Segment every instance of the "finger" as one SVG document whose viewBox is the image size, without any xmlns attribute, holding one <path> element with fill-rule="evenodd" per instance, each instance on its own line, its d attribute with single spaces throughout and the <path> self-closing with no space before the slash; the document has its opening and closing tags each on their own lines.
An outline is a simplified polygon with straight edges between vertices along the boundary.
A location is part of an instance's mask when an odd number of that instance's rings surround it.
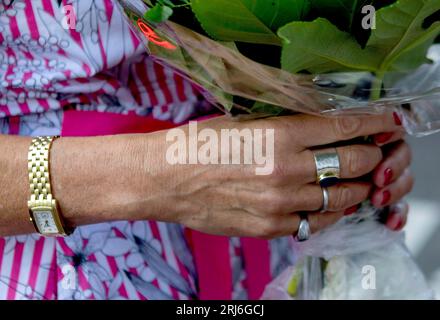
<svg viewBox="0 0 440 320">
<path fill-rule="evenodd" d="M 365 182 L 345 182 L 328 188 L 329 198 L 328 211 L 333 212 L 344 212 L 345 210 L 361 203 L 369 198 L 371 192 L 372 184 Z M 301 203 L 297 203 L 301 208 L 295 211 L 318 211 L 322 209 L 324 201 L 323 191 L 321 187 L 317 185 L 308 185 L 299 190 L 296 196 L 300 199 Z"/>
<path fill-rule="evenodd" d="M 320 213 L 316 212 L 314 213 L 310 213 L 306 216 L 309 223 L 311 234 L 315 233 L 322 230 L 327 227 L 335 223 L 344 216 L 344 213 L 342 212 Z M 292 236 L 296 236 L 299 228 L 300 218 L 298 214 L 294 213 L 287 216 L 280 217 L 273 223 L 277 225 L 277 231 L 267 238 L 273 238 L 292 235 Z"/>
<path fill-rule="evenodd" d="M 406 168 L 410 166 L 412 158 L 411 149 L 407 143 L 403 141 L 394 145 L 393 145 L 385 157 L 384 161 L 376 168 L 373 174 L 373 180 L 376 185 L 381 188 L 385 187 L 393 182 L 402 175 Z"/>
<path fill-rule="evenodd" d="M 339 156 L 340 168 L 340 174 L 342 179 L 351 179 L 363 176 L 373 171 L 383 159 L 382 151 L 379 147 L 372 145 L 352 145 L 348 146 L 335 148 Z M 307 165 L 306 172 L 308 173 L 307 178 L 307 183 L 315 182 L 317 178 L 317 170 L 313 151 L 309 150 L 305 150 L 301 156 L 304 157 L 304 161 Z"/>
<path fill-rule="evenodd" d="M 411 191 L 413 187 L 414 183 L 414 179 L 408 167 L 401 176 L 393 183 L 387 187 L 378 189 L 373 192 L 371 199 L 372 203 L 375 207 L 380 208 L 384 207 L 392 203 L 396 203 Z"/>
<path fill-rule="evenodd" d="M 331 225 L 332 225 L 338 221 L 344 216 L 344 211 L 339 211 L 341 212 L 332 212 L 320 213 L 318 212 L 309 214 L 308 216 L 308 220 L 311 230 L 312 234 L 320 231 Z"/>
<path fill-rule="evenodd" d="M 341 141 L 346 141 L 354 138 L 374 135 L 383 132 L 391 132 L 403 130 L 399 117 L 396 113 L 385 113 L 387 114 L 375 115 L 358 116 L 324 117 L 319 118 L 309 115 L 297 115 L 298 127 L 294 126 L 296 131 L 302 133 L 300 142 L 305 149 L 306 148 L 325 145 Z M 287 118 L 285 121 L 289 121 Z"/>
<path fill-rule="evenodd" d="M 373 140 L 376 145 L 378 146 L 382 146 L 401 140 L 405 137 L 405 132 L 403 131 L 399 131 L 395 132 L 392 132 L 380 133 L 373 136 Z"/>
<path fill-rule="evenodd" d="M 390 212 L 385 223 L 385 224 L 390 230 L 395 231 L 399 231 L 403 229 L 406 224 L 409 210 L 409 207 L 407 203 L 403 201 L 400 202 L 391 206 L 390 211 Z"/>
</svg>

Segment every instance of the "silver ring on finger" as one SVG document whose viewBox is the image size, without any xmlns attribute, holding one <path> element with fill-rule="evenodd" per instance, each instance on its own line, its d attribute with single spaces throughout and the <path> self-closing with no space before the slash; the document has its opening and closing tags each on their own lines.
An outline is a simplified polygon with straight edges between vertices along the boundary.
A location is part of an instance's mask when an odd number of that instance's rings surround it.
<svg viewBox="0 0 440 320">
<path fill-rule="evenodd" d="M 297 233 L 295 237 L 293 238 L 298 242 L 302 242 L 306 241 L 310 238 L 311 234 L 311 231 L 309 223 L 307 217 L 307 215 L 303 214 L 305 215 L 300 215 L 300 222 L 299 224 Z"/>
<path fill-rule="evenodd" d="M 322 208 L 320 212 L 323 213 L 328 211 L 329 205 L 329 193 L 328 188 L 325 187 L 321 187 L 323 196 L 323 204 Z"/>
<path fill-rule="evenodd" d="M 338 183 L 340 179 L 340 163 L 339 156 L 335 148 L 313 151 L 316 168 L 316 183 L 324 187 L 329 187 L 334 185 Z"/>
</svg>

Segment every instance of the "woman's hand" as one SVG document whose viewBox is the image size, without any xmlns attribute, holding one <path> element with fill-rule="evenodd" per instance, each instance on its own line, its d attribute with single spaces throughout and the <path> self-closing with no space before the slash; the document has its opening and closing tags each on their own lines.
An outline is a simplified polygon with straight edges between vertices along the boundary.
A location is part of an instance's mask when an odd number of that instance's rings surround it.
<svg viewBox="0 0 440 320">
<path fill-rule="evenodd" d="M 155 220 L 181 223 L 192 228 L 214 234 L 269 238 L 297 233 L 299 221 L 298 212 L 308 211 L 312 231 L 317 231 L 336 221 L 345 214 L 353 213 L 357 205 L 371 196 L 375 205 L 382 206 L 394 203 L 411 189 L 412 179 L 407 169 L 410 159 L 407 145 L 400 141 L 404 131 L 391 115 L 381 115 L 333 119 L 301 115 L 235 123 L 225 116 L 197 124 L 200 130 L 207 128 L 220 135 L 222 129 L 273 129 L 275 134 L 273 172 L 268 175 L 256 175 L 257 164 L 225 165 L 172 165 L 165 160 L 169 144 L 166 139 L 167 131 L 145 134 L 79 138 L 62 138 L 55 141 L 51 151 L 51 174 L 52 190 L 60 206 L 63 217 L 69 225 L 76 226 L 118 220 Z M 30 138 L 0 135 L 0 162 L 2 169 L 0 183 L 5 187 L 0 190 L 0 236 L 6 236 L 34 232 L 34 228 L 29 221 L 26 203 L 28 197 L 27 154 Z M 332 143 L 354 138 L 381 134 L 388 131 L 388 141 L 368 145 L 354 144 L 338 148 L 343 182 L 329 189 L 329 212 L 318 213 L 323 205 L 323 190 L 315 183 L 316 171 L 312 149 L 321 149 Z M 401 204 L 393 206 L 387 224 L 391 229 L 402 228 L 406 218 L 407 207 Z M 358 178 L 374 171 L 373 182 Z M 189 134 L 188 126 L 180 127 Z"/>
<path fill-rule="evenodd" d="M 337 148 L 340 160 L 342 182 L 335 186 L 329 188 L 329 212 L 319 213 L 323 203 L 322 188 L 316 184 L 316 169 L 312 149 L 321 149 L 330 144 L 355 138 L 374 135 L 385 132 L 404 132 L 401 126 L 391 114 L 358 117 L 325 118 L 306 115 L 298 115 L 243 122 L 232 122 L 226 116 L 199 123 L 198 129 L 210 128 L 216 131 L 220 137 L 221 129 L 275 129 L 275 138 L 274 169 L 271 175 L 255 175 L 256 165 L 203 165 L 199 164 L 187 165 L 170 165 L 162 162 L 162 168 L 155 176 L 156 182 L 162 193 L 156 203 L 162 203 L 161 212 L 173 213 L 169 219 L 195 229 L 209 233 L 231 236 L 246 236 L 268 238 L 296 234 L 299 222 L 298 212 L 309 212 L 308 219 L 313 233 L 339 220 L 343 215 L 353 213 L 353 208 L 370 197 L 374 183 L 358 179 L 374 171 L 384 170 L 377 165 L 393 163 L 395 188 L 401 190 L 392 193 L 389 203 L 399 199 L 408 188 L 408 180 L 405 174 L 400 178 L 401 173 L 396 163 L 394 154 L 384 160 L 382 148 L 374 144 L 354 144 Z M 165 132 L 155 137 L 165 140 Z M 183 127 L 186 133 L 190 134 L 187 127 Z M 373 182 L 380 183 L 380 177 Z"/>
</svg>

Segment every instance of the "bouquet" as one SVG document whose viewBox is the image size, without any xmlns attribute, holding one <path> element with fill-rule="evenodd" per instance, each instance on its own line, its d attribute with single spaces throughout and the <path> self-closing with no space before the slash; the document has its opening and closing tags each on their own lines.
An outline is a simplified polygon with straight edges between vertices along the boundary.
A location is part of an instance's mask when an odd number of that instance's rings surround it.
<svg viewBox="0 0 440 320">
<path fill-rule="evenodd" d="M 440 40 L 440 1 L 436 0 L 152 0 L 119 0 L 133 28 L 144 41 L 149 53 L 158 61 L 173 67 L 203 89 L 206 99 L 237 119 L 282 115 L 297 112 L 327 116 L 384 112 L 390 108 L 397 109 L 408 132 L 419 136 L 440 131 L 440 74 L 433 61 L 440 50 L 432 45 Z M 309 299 L 430 298 L 432 294 L 405 246 L 401 235 L 387 230 L 379 222 L 382 214 L 366 203 L 355 216 L 342 218 L 338 223 L 315 235 L 305 243 L 291 243 L 300 257 L 296 265 L 288 269 L 267 288 L 263 298 Z M 375 274 L 368 282 L 368 270 Z"/>
</svg>

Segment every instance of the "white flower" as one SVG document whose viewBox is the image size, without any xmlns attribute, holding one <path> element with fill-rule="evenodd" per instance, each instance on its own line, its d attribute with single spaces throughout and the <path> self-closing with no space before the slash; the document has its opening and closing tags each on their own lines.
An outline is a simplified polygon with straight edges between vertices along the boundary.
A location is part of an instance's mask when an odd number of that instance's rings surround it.
<svg viewBox="0 0 440 320">
<path fill-rule="evenodd" d="M 82 228 L 78 228 L 72 235 L 63 239 L 66 245 L 71 251 L 71 253 L 67 253 L 58 246 L 57 245 L 59 262 L 62 265 L 72 265 L 77 270 L 82 270 L 90 285 L 94 297 L 98 299 L 105 299 L 106 293 L 104 283 L 110 281 L 112 277 L 103 266 L 102 266 L 97 262 L 89 260 L 90 255 L 97 253 L 103 249 L 110 235 L 111 231 L 109 224 L 100 225 L 101 229 L 93 232 L 85 227 L 84 230 L 87 234 L 87 238 L 82 236 Z M 87 299 L 91 295 L 87 295 L 79 289 L 79 283 L 76 283 L 74 291 L 70 292 L 71 298 L 76 299 Z M 65 294 L 69 294 L 68 290 L 66 290 Z M 76 276 L 76 281 L 78 282 L 78 276 Z"/>
<path fill-rule="evenodd" d="M 142 279 L 147 282 L 153 281 L 156 277 L 155 273 L 148 267 L 146 262 L 140 252 L 136 239 L 137 238 L 141 239 L 147 242 L 160 254 L 162 251 L 162 247 L 160 242 L 154 238 L 148 226 L 148 222 L 142 221 L 138 221 L 134 222 L 119 222 L 114 226 L 119 229 L 124 234 L 125 238 L 115 237 L 110 238 L 103 249 L 104 254 L 115 257 L 127 255 L 125 262 L 127 269 L 132 268 L 136 269 Z"/>
</svg>

